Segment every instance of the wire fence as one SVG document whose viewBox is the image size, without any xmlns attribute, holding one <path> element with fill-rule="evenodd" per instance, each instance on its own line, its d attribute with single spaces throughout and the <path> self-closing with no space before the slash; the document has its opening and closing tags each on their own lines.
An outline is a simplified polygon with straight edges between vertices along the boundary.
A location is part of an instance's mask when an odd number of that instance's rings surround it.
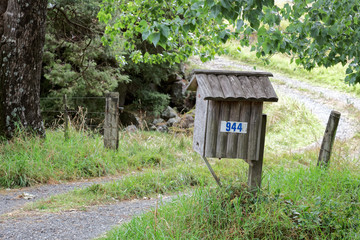
<svg viewBox="0 0 360 240">
<path fill-rule="evenodd" d="M 93 97 L 73 96 L 68 98 L 65 94 L 63 97 L 52 97 L 40 98 L 40 107 L 42 116 L 47 127 L 57 127 L 62 124 L 64 128 L 64 134 L 65 140 L 69 139 L 69 125 L 71 124 L 75 129 L 82 130 L 90 130 L 99 132 L 104 135 L 104 144 L 106 148 L 117 149 L 119 137 L 118 133 L 119 119 L 119 93 L 110 93 L 103 97 Z"/>
<path fill-rule="evenodd" d="M 105 110 L 106 102 L 106 97 L 93 97 L 74 96 L 66 98 L 66 102 L 64 102 L 64 97 L 50 97 L 40 98 L 41 113 L 47 127 L 55 127 L 64 123 L 64 121 L 65 111 L 67 115 L 74 127 L 81 127 L 87 129 L 95 130 L 100 132 L 104 131 L 104 119 L 106 112 L 101 110 Z"/>
</svg>

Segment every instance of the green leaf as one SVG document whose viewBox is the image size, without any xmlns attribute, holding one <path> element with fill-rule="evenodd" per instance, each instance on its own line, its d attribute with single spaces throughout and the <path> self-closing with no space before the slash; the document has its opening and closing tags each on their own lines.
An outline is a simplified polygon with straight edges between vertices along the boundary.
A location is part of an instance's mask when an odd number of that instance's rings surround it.
<svg viewBox="0 0 360 240">
<path fill-rule="evenodd" d="M 267 32 L 266 28 L 263 26 L 259 28 L 257 32 L 259 36 L 260 35 L 261 37 L 261 35 L 265 35 Z"/>
<path fill-rule="evenodd" d="M 236 23 L 236 31 L 241 31 L 242 28 L 244 24 L 244 21 L 242 19 L 238 19 Z"/>
<path fill-rule="evenodd" d="M 203 2 L 199 1 L 194 3 L 191 5 L 191 10 L 196 10 L 200 8 L 202 4 L 202 3 Z"/>
<path fill-rule="evenodd" d="M 214 19 L 218 17 L 221 12 L 221 6 L 217 5 L 216 5 L 211 8 L 211 12 L 210 17 L 214 18 Z"/>
<path fill-rule="evenodd" d="M 165 25 L 159 25 L 159 28 L 162 35 L 166 38 L 168 38 L 168 37 L 170 33 L 170 29 Z"/>
<path fill-rule="evenodd" d="M 151 34 L 149 38 L 149 40 L 155 45 L 153 46 L 157 46 L 158 43 L 160 39 L 161 34 L 159 32 L 155 32 Z"/>
<path fill-rule="evenodd" d="M 221 4 L 224 8 L 229 10 L 230 8 L 231 10 L 231 5 L 228 0 L 221 0 L 220 2 Z"/>
<path fill-rule="evenodd" d="M 151 32 L 152 31 L 148 30 L 142 33 L 142 40 L 144 41 L 150 36 Z"/>
<path fill-rule="evenodd" d="M 214 0 L 206 0 L 205 3 L 206 6 L 211 7 L 215 5 L 215 4 Z"/>
</svg>

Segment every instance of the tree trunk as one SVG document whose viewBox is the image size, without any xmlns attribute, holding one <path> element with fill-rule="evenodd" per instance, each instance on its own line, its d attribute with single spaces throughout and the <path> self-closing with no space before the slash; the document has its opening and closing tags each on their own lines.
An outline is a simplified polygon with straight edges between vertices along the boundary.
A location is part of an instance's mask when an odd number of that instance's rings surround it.
<svg viewBox="0 0 360 240">
<path fill-rule="evenodd" d="M 10 138 L 14 135 L 17 123 L 21 126 L 45 137 L 45 132 L 40 112 L 40 81 L 42 65 L 43 48 L 45 39 L 45 25 L 47 4 L 47 0 L 16 1 L 14 0 L 0 0 L 0 94 L 0 135 Z"/>
</svg>

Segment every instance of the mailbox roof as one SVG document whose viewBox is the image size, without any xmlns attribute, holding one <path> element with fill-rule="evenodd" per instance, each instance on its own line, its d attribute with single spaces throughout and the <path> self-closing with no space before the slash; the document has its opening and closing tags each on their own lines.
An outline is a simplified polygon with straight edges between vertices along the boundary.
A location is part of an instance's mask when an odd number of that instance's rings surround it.
<svg viewBox="0 0 360 240">
<path fill-rule="evenodd" d="M 215 70 L 194 70 L 192 74 L 192 78 L 186 90 L 196 91 L 198 87 L 202 88 L 205 100 L 230 101 L 260 101 L 277 102 L 278 98 L 268 77 L 274 76 L 270 73 L 266 72 L 249 72 L 237 71 Z"/>
</svg>

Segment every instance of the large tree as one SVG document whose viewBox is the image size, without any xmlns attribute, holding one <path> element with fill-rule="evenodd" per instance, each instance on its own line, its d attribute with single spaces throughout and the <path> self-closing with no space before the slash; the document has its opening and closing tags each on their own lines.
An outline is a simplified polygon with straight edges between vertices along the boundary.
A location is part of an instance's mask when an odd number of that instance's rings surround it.
<svg viewBox="0 0 360 240">
<path fill-rule="evenodd" d="M 40 82 L 42 63 L 43 49 L 45 37 L 45 25 L 47 4 L 47 0 L 18 1 L 12 0 L 0 0 L 0 94 L 0 135 L 9 138 L 13 136 L 17 125 L 33 131 L 43 136 L 45 133 L 39 107 L 40 95 Z"/>
<path fill-rule="evenodd" d="M 358 0 L 294 0 L 291 4 L 287 4 L 281 9 L 274 4 L 274 0 L 173 0 L 169 1 L 157 0 L 142 0 L 126 1 L 103 0 L 103 7 L 99 14 L 99 19 L 107 23 L 105 43 L 112 45 L 117 43 L 116 39 L 120 36 L 128 40 L 124 47 L 133 52 L 132 56 L 134 60 L 139 61 L 159 62 L 165 59 L 176 62 L 185 59 L 193 54 L 199 54 L 202 60 L 210 59 L 217 53 L 222 53 L 221 43 L 233 37 L 240 39 L 240 46 L 250 46 L 249 38 L 256 35 L 257 41 L 252 49 L 257 51 L 257 56 L 261 57 L 273 54 L 277 52 L 286 53 L 294 57 L 297 63 L 309 70 L 318 65 L 328 67 L 340 63 L 348 66 L 346 80 L 350 83 L 360 83 L 360 48 L 359 44 L 360 34 L 360 8 Z M 136 48 L 134 43 L 138 36 L 147 41 L 163 48 L 163 53 L 150 55 L 146 52 Z"/>
</svg>

